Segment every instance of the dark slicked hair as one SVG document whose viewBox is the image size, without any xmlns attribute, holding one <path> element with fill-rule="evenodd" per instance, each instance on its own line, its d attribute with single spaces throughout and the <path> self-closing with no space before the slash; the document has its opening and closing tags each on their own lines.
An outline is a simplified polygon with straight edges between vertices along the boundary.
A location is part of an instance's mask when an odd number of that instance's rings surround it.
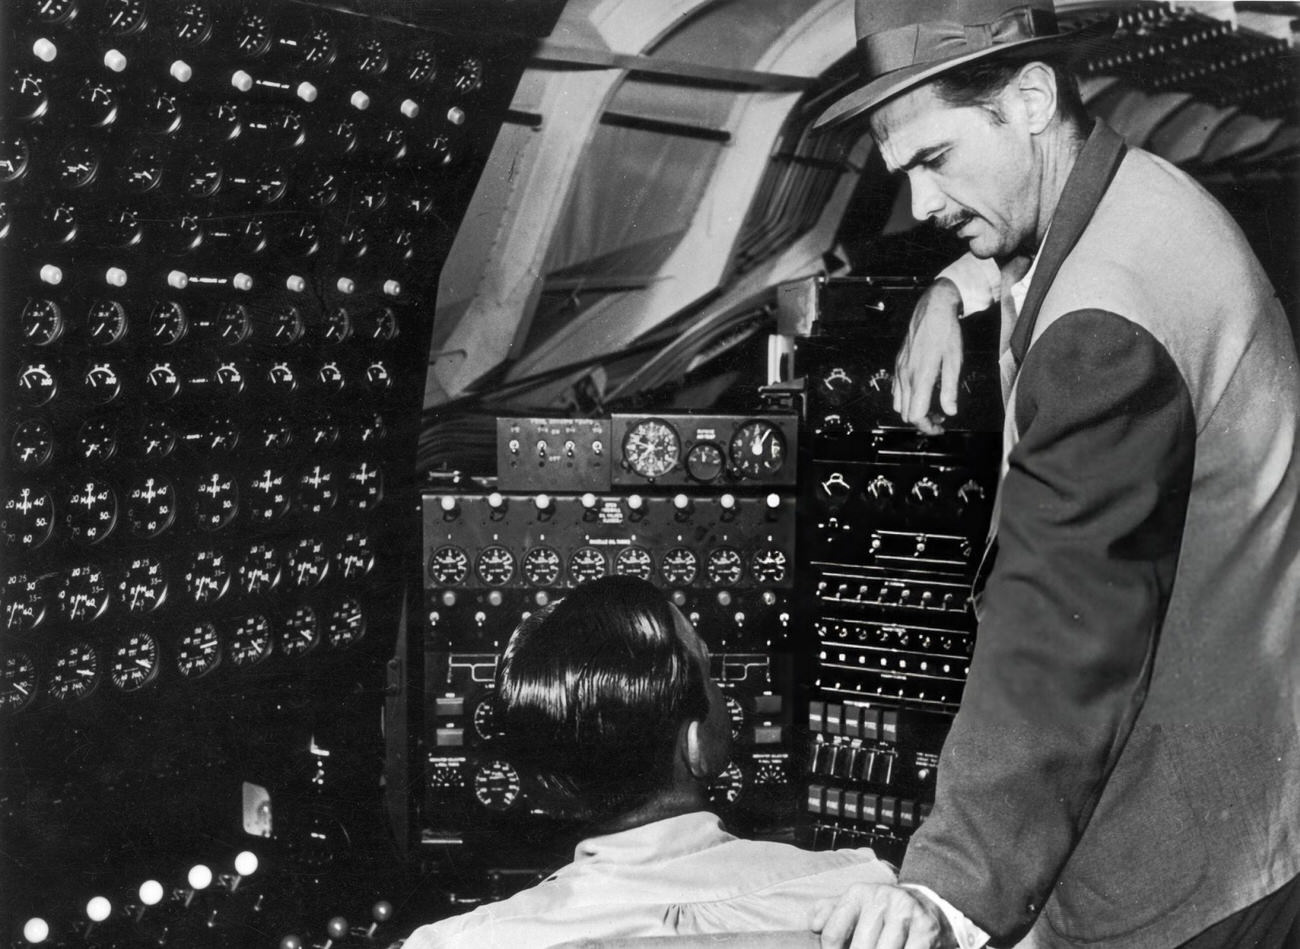
<svg viewBox="0 0 1300 949">
<path fill-rule="evenodd" d="M 995 57 L 979 60 L 948 70 L 931 82 L 937 97 L 951 106 L 978 106 L 986 108 L 1000 122 L 1002 117 L 996 106 L 996 97 L 1028 62 L 1041 62 L 1054 72 L 1057 89 L 1057 114 L 1078 138 L 1085 138 L 1093 123 L 1083 103 L 1078 82 L 1064 55 L 1051 54 L 1032 58 Z"/>
<path fill-rule="evenodd" d="M 577 587 L 559 602 L 548 605 L 525 619 L 513 633 L 497 671 L 497 712 L 504 749 L 514 763 L 537 780 L 546 804 L 565 815 L 589 821 L 609 820 L 644 803 L 671 784 L 678 732 L 685 723 L 706 718 L 709 706 L 703 673 L 675 629 L 673 614 L 663 594 L 649 582 L 630 577 L 606 577 Z"/>
</svg>

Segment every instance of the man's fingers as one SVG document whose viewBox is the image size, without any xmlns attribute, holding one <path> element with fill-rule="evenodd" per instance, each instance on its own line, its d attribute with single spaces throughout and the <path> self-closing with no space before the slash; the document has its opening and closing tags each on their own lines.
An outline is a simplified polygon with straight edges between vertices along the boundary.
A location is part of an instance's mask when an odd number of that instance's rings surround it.
<svg viewBox="0 0 1300 949">
<path fill-rule="evenodd" d="M 823 929 L 830 914 L 835 905 L 834 899 L 823 899 L 818 901 L 814 906 L 809 928 L 819 932 Z"/>
<path fill-rule="evenodd" d="M 956 352 L 950 351 L 945 354 L 941 361 L 940 376 L 940 406 L 943 412 L 949 416 L 955 415 L 957 411 L 958 386 L 963 357 L 962 353 L 959 348 Z"/>
<path fill-rule="evenodd" d="M 885 922 L 879 935 L 874 942 L 859 944 L 856 940 L 852 945 L 852 949 L 906 949 L 908 941 L 908 921 L 904 918 L 891 918 Z"/>
<path fill-rule="evenodd" d="M 880 933 L 882 919 L 877 911 L 862 913 L 858 900 L 843 898 L 834 909 L 821 932 L 821 949 L 860 949 L 873 947 Z"/>
</svg>

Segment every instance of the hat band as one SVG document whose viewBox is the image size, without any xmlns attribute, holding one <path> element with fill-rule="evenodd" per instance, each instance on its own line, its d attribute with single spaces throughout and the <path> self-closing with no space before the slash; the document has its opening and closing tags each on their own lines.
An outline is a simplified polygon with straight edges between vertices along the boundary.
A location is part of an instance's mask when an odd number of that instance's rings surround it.
<svg viewBox="0 0 1300 949">
<path fill-rule="evenodd" d="M 874 77 L 905 67 L 941 61 L 1005 44 L 1058 33 L 1056 16 L 1053 11 L 1035 7 L 1022 6 L 1011 10 L 989 23 L 971 25 L 948 21 L 938 21 L 909 25 L 866 36 L 859 41 L 858 47 L 865 60 L 869 75 Z"/>
</svg>

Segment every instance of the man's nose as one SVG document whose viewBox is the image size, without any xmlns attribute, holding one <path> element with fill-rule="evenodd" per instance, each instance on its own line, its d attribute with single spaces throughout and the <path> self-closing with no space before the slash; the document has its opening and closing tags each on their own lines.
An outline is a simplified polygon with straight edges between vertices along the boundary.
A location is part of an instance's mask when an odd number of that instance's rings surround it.
<svg viewBox="0 0 1300 949">
<path fill-rule="evenodd" d="M 908 178 L 911 191 L 911 211 L 915 220 L 923 222 L 932 217 L 939 217 L 946 201 L 945 195 L 932 183 L 929 175 L 922 170 L 909 173 Z"/>
</svg>

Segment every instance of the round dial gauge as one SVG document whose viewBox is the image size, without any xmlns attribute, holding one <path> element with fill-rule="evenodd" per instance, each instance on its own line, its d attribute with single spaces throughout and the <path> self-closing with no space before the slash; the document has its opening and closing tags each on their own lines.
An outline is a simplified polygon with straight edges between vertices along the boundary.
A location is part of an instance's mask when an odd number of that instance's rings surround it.
<svg viewBox="0 0 1300 949">
<path fill-rule="evenodd" d="M 49 203 L 43 210 L 39 224 L 40 232 L 44 237 L 43 243 L 54 245 L 70 243 L 77 237 L 79 226 L 77 208 L 67 203 Z"/>
<path fill-rule="evenodd" d="M 267 593 L 276 587 L 280 582 L 282 571 L 279 554 L 275 547 L 269 544 L 255 544 L 249 548 L 238 569 L 238 582 L 240 590 L 245 594 L 254 595 Z"/>
<path fill-rule="evenodd" d="M 162 605 L 167 596 L 168 586 L 161 562 L 157 558 L 146 556 L 133 558 L 129 561 L 118 584 L 119 598 L 130 612 L 140 614 L 152 611 Z"/>
<path fill-rule="evenodd" d="M 299 477 L 297 487 L 298 505 L 301 510 L 314 515 L 323 513 L 333 508 L 337 500 L 337 488 L 332 470 L 320 465 L 314 465 Z"/>
<path fill-rule="evenodd" d="M 475 92 L 482 86 L 484 65 L 482 61 L 474 56 L 464 56 L 456 65 L 453 83 L 456 90 L 463 94 Z"/>
<path fill-rule="evenodd" d="M 184 337 L 188 329 L 188 321 L 181 305 L 174 301 L 159 301 L 153 306 L 148 319 L 148 332 L 152 340 L 163 345 L 173 345 Z"/>
<path fill-rule="evenodd" d="M 103 224 L 106 240 L 110 245 L 120 247 L 131 247 L 137 245 L 143 238 L 143 226 L 139 212 L 129 208 L 119 208 L 110 212 Z"/>
<path fill-rule="evenodd" d="M 568 563 L 568 573 L 574 583 L 581 583 L 601 578 L 607 574 L 608 566 L 604 552 L 598 548 L 589 545 L 585 545 L 576 549 L 570 556 Z"/>
<path fill-rule="evenodd" d="M 653 573 L 653 562 L 651 554 L 646 548 L 636 545 L 621 548 L 616 556 L 614 565 L 615 573 L 621 576 L 632 576 L 649 581 Z"/>
<path fill-rule="evenodd" d="M 213 26 L 211 10 L 205 0 L 189 0 L 180 5 L 173 15 L 171 33 L 182 45 L 193 46 L 200 45 L 208 40 L 211 35 Z"/>
<path fill-rule="evenodd" d="M 18 383 L 19 395 L 26 404 L 34 407 L 46 404 L 53 398 L 57 391 L 58 385 L 53 375 L 43 363 L 25 365 L 19 372 Z"/>
<path fill-rule="evenodd" d="M 495 697 L 495 690 L 488 689 L 482 694 L 474 708 L 472 715 L 472 723 L 476 733 L 482 740 L 489 740 L 501 736 L 501 730 L 497 722 L 497 717 Z"/>
<path fill-rule="evenodd" d="M 37 693 L 38 677 L 36 666 L 31 657 L 25 653 L 15 653 L 4 657 L 0 662 L 0 712 L 15 712 L 29 705 L 35 698 Z"/>
<path fill-rule="evenodd" d="M 99 363 L 91 365 L 83 375 L 82 384 L 87 397 L 96 404 L 106 404 L 116 398 L 121 390 L 121 383 L 119 375 L 113 366 L 108 363 Z"/>
<path fill-rule="evenodd" d="M 336 307 L 327 313 L 324 318 L 322 333 L 326 341 L 332 343 L 340 343 L 347 339 L 352 333 L 352 323 L 348 311 L 342 307 Z"/>
<path fill-rule="evenodd" d="M 270 47 L 272 39 L 271 28 L 267 17 L 263 14 L 250 11 L 246 9 L 237 21 L 234 32 L 235 46 L 239 54 L 247 58 L 257 58 L 266 54 Z"/>
<path fill-rule="evenodd" d="M 248 481 L 245 488 L 246 505 L 250 517 L 255 523 L 264 524 L 277 520 L 287 512 L 290 506 L 290 497 L 286 477 L 283 473 L 271 468 L 264 468 Z"/>
<path fill-rule="evenodd" d="M 158 476 L 136 477 L 130 486 L 127 497 L 127 525 L 135 536 L 149 538 L 158 536 L 170 527 L 174 520 L 176 511 L 176 492 L 172 483 L 164 477 Z"/>
<path fill-rule="evenodd" d="M 274 416 L 261 424 L 257 430 L 256 442 L 268 450 L 277 451 L 282 451 L 290 447 L 293 442 L 293 430 L 287 418 L 283 416 Z"/>
<path fill-rule="evenodd" d="M 215 550 L 208 549 L 193 552 L 184 579 L 189 596 L 198 604 L 210 604 L 215 602 L 227 593 L 230 581 L 230 566 L 225 555 Z"/>
<path fill-rule="evenodd" d="M 751 576 L 760 583 L 778 584 L 784 581 L 788 574 L 788 559 L 785 553 L 777 547 L 765 546 L 756 551 L 750 558 L 749 567 Z"/>
<path fill-rule="evenodd" d="M 264 661 L 271 655 L 273 648 L 272 628 L 269 620 L 261 614 L 254 614 L 240 620 L 231 633 L 227 649 L 228 656 L 233 664 L 240 667 L 248 667 Z"/>
<path fill-rule="evenodd" d="M 36 299 L 27 301 L 20 318 L 21 337 L 25 343 L 41 346 L 46 346 L 56 341 L 65 329 L 65 323 L 60 307 L 54 301 L 46 299 Z"/>
<path fill-rule="evenodd" d="M 303 605 L 298 607 L 286 618 L 281 626 L 279 640 L 280 652 L 287 656 L 296 656 L 305 654 L 315 648 L 320 643 L 320 627 L 315 611 L 309 606 Z"/>
<path fill-rule="evenodd" d="M 5 500 L 0 524 L 7 544 L 22 550 L 32 550 L 44 544 L 52 533 L 54 516 L 52 499 L 49 493 L 43 489 L 32 486 L 23 486 L 10 491 Z"/>
<path fill-rule="evenodd" d="M 299 308 L 289 303 L 280 303 L 272 309 L 269 318 L 270 325 L 269 330 L 270 339 L 275 345 L 286 346 L 296 342 L 303 336 L 304 328 L 304 322 Z"/>
<path fill-rule="evenodd" d="M 374 360 L 367 365 L 365 372 L 366 384 L 373 390 L 382 390 L 390 388 L 392 384 L 392 374 L 383 360 Z"/>
<path fill-rule="evenodd" d="M 163 153 L 153 145 L 136 146 L 117 172 L 119 180 L 128 190 L 138 194 L 148 193 L 159 186 L 163 177 Z M 180 117 L 174 100 L 170 97 L 155 97 L 146 108 L 148 114 L 145 121 L 153 120 L 163 122 L 170 120 L 172 129 L 179 125 Z M 160 111 L 153 112 L 154 107 Z"/>
<path fill-rule="evenodd" d="M 307 177 L 304 187 L 303 196 L 308 205 L 320 209 L 327 207 L 338 199 L 340 183 L 337 176 L 325 170 L 318 169 Z M 320 248 L 316 229 L 311 229 L 309 241 L 306 234 L 300 231 L 294 243 L 303 251 L 298 256 L 306 256 Z M 355 146 L 355 130 L 349 122 L 344 121 L 330 126 L 329 133 L 336 133 L 341 129 L 348 131 L 351 135 L 349 147 L 340 150 L 346 151 Z"/>
<path fill-rule="evenodd" d="M 238 487 L 234 477 L 221 472 L 213 472 L 200 478 L 195 487 L 195 498 L 192 506 L 195 518 L 199 527 L 205 530 L 214 531 L 226 526 L 234 517 L 238 508 Z"/>
<path fill-rule="evenodd" d="M 623 461 L 632 472 L 644 478 L 655 479 L 671 471 L 678 463 L 681 445 L 678 434 L 668 423 L 658 419 L 644 419 L 633 424 L 628 430 L 623 440 Z"/>
<path fill-rule="evenodd" d="M 234 450 L 239 440 L 239 430 L 230 416 L 213 416 L 209 422 L 206 430 L 185 436 L 192 443 L 196 442 L 201 446 L 213 451 L 219 450 L 229 452 Z"/>
<path fill-rule="evenodd" d="M 364 636 L 366 629 L 366 619 L 360 604 L 357 600 L 350 598 L 343 601 L 331 614 L 328 621 L 326 636 L 329 647 L 340 648 L 356 642 Z"/>
<path fill-rule="evenodd" d="M 205 234 L 203 225 L 195 214 L 180 214 L 166 221 L 164 233 L 164 248 L 167 253 L 174 255 L 183 255 L 198 248 L 203 242 Z"/>
<path fill-rule="evenodd" d="M 185 677 L 191 679 L 201 678 L 214 670 L 221 662 L 221 639 L 215 626 L 209 622 L 197 622 L 181 633 L 176 643 L 176 665 L 179 672 Z"/>
<path fill-rule="evenodd" d="M 363 461 L 350 467 L 345 473 L 343 495 L 345 501 L 349 507 L 364 511 L 371 510 L 379 504 L 383 496 L 383 471 L 376 465 L 367 461 Z"/>
<path fill-rule="evenodd" d="M 397 316 L 391 308 L 384 307 L 372 314 L 369 333 L 372 339 L 383 342 L 391 341 L 399 335 L 400 328 Z"/>
<path fill-rule="evenodd" d="M 717 805 L 734 803 L 742 793 L 744 785 L 744 777 L 739 767 L 734 763 L 729 763 L 722 773 L 713 781 L 709 789 L 710 800 Z"/>
<path fill-rule="evenodd" d="M 700 442 L 692 447 L 686 458 L 686 471 L 694 480 L 707 483 L 716 480 L 725 469 L 725 460 L 721 447 L 714 442 Z"/>
<path fill-rule="evenodd" d="M 211 157 L 203 156 L 195 156 L 185 167 L 182 180 L 182 190 L 188 197 L 197 199 L 211 197 L 220 189 L 224 178 L 224 172 L 219 162 Z"/>
<path fill-rule="evenodd" d="M 502 760 L 495 759 L 480 763 L 475 769 L 472 780 L 473 792 L 480 804 L 489 810 L 503 812 L 512 808 L 520 800 L 521 784 L 518 772 L 508 763 Z"/>
<path fill-rule="evenodd" d="M 65 524 L 74 538 L 83 543 L 94 544 L 102 541 L 110 534 L 116 524 L 118 507 L 117 496 L 110 485 L 89 477 L 71 492 L 66 503 Z"/>
<path fill-rule="evenodd" d="M 514 555 L 502 545 L 489 545 L 481 550 L 475 560 L 475 572 L 480 582 L 490 586 L 501 586 L 509 582 L 514 576 L 516 563 Z"/>
<path fill-rule="evenodd" d="M 78 12 L 78 0 L 36 0 L 31 5 L 34 14 L 41 23 L 55 24 L 65 22 L 73 18 Z"/>
<path fill-rule="evenodd" d="M 106 461 L 115 454 L 118 446 L 117 426 L 112 420 L 102 419 L 89 419 L 81 425 L 75 442 L 77 452 L 83 459 L 93 462 Z"/>
<path fill-rule="evenodd" d="M 353 65 L 358 73 L 368 76 L 379 76 L 388 68 L 388 55 L 383 43 L 379 39 L 370 38 L 362 41 L 355 49 L 353 55 Z"/>
<path fill-rule="evenodd" d="M 429 83 L 437 76 L 437 56 L 434 50 L 426 47 L 416 49 L 410 53 L 405 66 L 405 75 L 408 80 L 415 83 Z"/>
<path fill-rule="evenodd" d="M 311 587 L 319 584 L 327 574 L 330 561 L 323 542 L 315 538 L 308 537 L 298 541 L 288 554 L 288 570 L 291 582 L 298 587 Z"/>
<path fill-rule="evenodd" d="M 221 305 L 217 312 L 214 324 L 215 333 L 218 340 L 225 345 L 234 345 L 241 342 L 247 338 L 251 330 L 251 322 L 247 309 L 241 304 L 228 302 Z"/>
<path fill-rule="evenodd" d="M 745 723 L 745 711 L 740 701 L 734 694 L 726 693 L 723 698 L 730 724 L 731 735 L 733 739 L 739 738 Z"/>
<path fill-rule="evenodd" d="M 146 0 L 105 0 L 102 16 L 108 33 L 119 36 L 126 35 L 140 31 L 146 26 L 148 21 Z"/>
<path fill-rule="evenodd" d="M 434 550 L 430 557 L 428 570 L 430 578 L 439 586 L 458 586 L 463 584 L 469 573 L 469 557 L 462 548 L 452 545 L 444 545 Z"/>
<path fill-rule="evenodd" d="M 333 62 L 337 54 L 337 42 L 333 34 L 329 29 L 322 27 L 314 27 L 301 37 L 298 46 L 298 52 L 303 64 L 312 67 L 322 67 L 327 66 Z"/>
<path fill-rule="evenodd" d="M 182 117 L 176 96 L 155 90 L 146 96 L 142 104 L 142 114 L 145 127 L 155 135 L 164 136 L 171 135 L 180 128 Z M 156 185 L 161 174 L 152 177 L 152 182 L 145 191 Z M 161 164 L 157 166 L 160 172 Z"/>
<path fill-rule="evenodd" d="M 138 691 L 150 683 L 157 677 L 160 666 L 160 652 L 157 640 L 149 633 L 137 632 L 119 641 L 110 654 L 108 668 L 109 680 L 118 689 L 128 692 Z"/>
<path fill-rule="evenodd" d="M 116 119 L 120 103 L 119 91 L 105 81 L 90 78 L 81 87 L 76 94 L 74 102 L 76 110 L 84 124 L 93 127 L 103 127 L 112 124 Z M 63 182 L 71 187 L 78 187 L 90 183 L 98 169 L 98 159 L 82 173 L 72 172 L 71 176 L 78 179 L 75 183 L 71 180 Z M 80 155 L 87 156 L 87 152 L 81 150 Z M 79 150 L 85 146 L 76 146 Z"/>
<path fill-rule="evenodd" d="M 102 672 L 99 654 L 92 644 L 84 641 L 75 641 L 59 651 L 56 655 L 50 671 L 48 689 L 51 696 L 58 701 L 66 702 L 86 698 L 95 691 L 101 680 Z"/>
<path fill-rule="evenodd" d="M 49 100 L 45 90 L 45 83 L 41 77 L 30 71 L 22 71 L 10 76 L 9 89 L 11 115 L 20 119 L 30 119 L 42 116 L 48 110 Z"/>
<path fill-rule="evenodd" d="M 559 552 L 549 546 L 542 545 L 530 548 L 523 556 L 521 564 L 523 576 L 531 586 L 554 586 L 559 580 L 562 574 L 562 561 Z"/>
<path fill-rule="evenodd" d="M 278 400 L 291 393 L 297 389 L 298 383 L 294 370 L 287 362 L 273 363 L 266 371 L 265 378 L 270 390 L 275 394 L 271 397 Z"/>
<path fill-rule="evenodd" d="M 344 579 L 356 579 L 370 572 L 374 565 L 375 557 L 368 534 L 358 532 L 350 532 L 343 538 L 341 545 L 334 558 L 339 571 Z"/>
<path fill-rule="evenodd" d="M 89 309 L 87 319 L 87 330 L 89 339 L 92 344 L 102 346 L 118 342 L 127 332 L 127 318 L 124 308 L 119 302 L 112 300 L 97 300 L 92 303 Z"/>
<path fill-rule="evenodd" d="M 785 439 L 780 430 L 772 423 L 761 420 L 755 420 L 746 423 L 738 428 L 729 442 L 728 451 L 731 464 L 736 473 L 745 478 L 760 478 L 771 475 L 779 470 L 785 462 L 786 446 Z"/>
<path fill-rule="evenodd" d="M 65 187 L 74 189 L 86 186 L 94 180 L 99 168 L 99 156 L 93 147 L 87 144 L 75 142 L 67 145 L 59 154 L 55 165 L 59 183 Z"/>
<path fill-rule="evenodd" d="M 9 183 L 19 178 L 26 170 L 30 161 L 31 152 L 28 140 L 20 136 L 0 135 L 0 183 Z"/>
<path fill-rule="evenodd" d="M 698 573 L 699 563 L 697 555 L 690 549 L 683 547 L 677 547 L 665 552 L 660 564 L 660 572 L 665 582 L 674 585 L 689 585 L 694 581 Z"/>
<path fill-rule="evenodd" d="M 706 574 L 708 581 L 712 584 L 735 585 L 740 581 L 743 571 L 743 566 L 740 554 L 735 548 L 726 546 L 715 548 L 708 553 L 706 560 Z"/>
<path fill-rule="evenodd" d="M 64 617 L 72 621 L 84 622 L 98 618 L 107 607 L 109 598 L 108 585 L 102 570 L 94 565 L 78 565 L 68 571 L 58 595 L 60 610 Z"/>
<path fill-rule="evenodd" d="M 170 363 L 159 362 L 154 364 L 147 372 L 144 382 L 146 395 L 155 402 L 165 402 L 175 397 L 180 392 L 180 379 Z"/>
<path fill-rule="evenodd" d="M 308 429 L 307 440 L 313 447 L 319 449 L 331 447 L 339 441 L 341 429 L 338 423 L 332 417 L 326 416 L 312 422 Z"/>
<path fill-rule="evenodd" d="M 45 606 L 41 576 L 34 577 L 24 573 L 17 573 L 6 577 L 3 594 L 4 625 L 7 630 L 24 631 L 33 629 L 41 622 L 45 615 Z"/>
<path fill-rule="evenodd" d="M 159 420 L 149 420 L 142 425 L 139 443 L 141 454 L 149 458 L 160 458 L 165 457 L 171 453 L 175 446 L 177 437 L 175 431 L 167 422 Z"/>
<path fill-rule="evenodd" d="M 16 427 L 11 441 L 12 455 L 18 467 L 25 469 L 34 469 L 46 463 L 53 453 L 54 441 L 53 431 L 47 423 L 38 419 L 26 419 Z"/>
</svg>

